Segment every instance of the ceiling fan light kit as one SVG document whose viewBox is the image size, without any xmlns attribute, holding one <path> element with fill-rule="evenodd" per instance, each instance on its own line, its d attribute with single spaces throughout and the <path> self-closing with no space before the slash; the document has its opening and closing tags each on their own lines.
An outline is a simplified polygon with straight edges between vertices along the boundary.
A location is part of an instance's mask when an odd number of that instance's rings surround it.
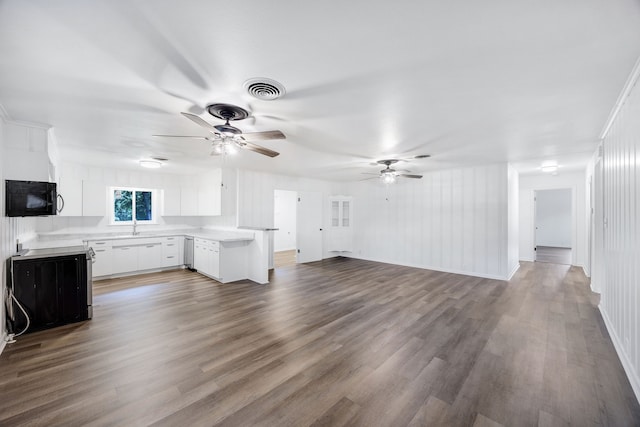
<svg viewBox="0 0 640 427">
<path fill-rule="evenodd" d="M 387 159 L 377 161 L 378 164 L 384 165 L 387 167 L 380 172 L 380 178 L 383 183 L 387 184 L 391 184 L 395 183 L 398 177 L 410 178 L 415 179 L 421 179 L 422 175 L 411 174 L 405 173 L 399 173 L 399 171 L 390 167 L 392 165 L 402 160 L 403 159 Z M 428 155 L 424 155 L 419 158 L 431 157 Z M 418 158 L 417 156 L 414 158 Z"/>
<path fill-rule="evenodd" d="M 385 184 L 392 184 L 396 182 L 396 177 L 394 173 L 392 171 L 391 173 L 387 172 L 385 174 L 384 170 L 380 177 L 382 182 Z"/>
<path fill-rule="evenodd" d="M 246 109 L 230 104 L 216 103 L 207 106 L 207 111 L 213 116 L 226 122 L 221 125 L 212 125 L 197 115 L 190 113 L 182 112 L 181 114 L 213 135 L 209 137 L 176 135 L 155 135 L 153 136 L 165 137 L 201 139 L 211 141 L 213 150 L 210 155 L 227 154 L 231 154 L 238 149 L 245 149 L 251 151 L 270 157 L 275 157 L 280 154 L 277 152 L 253 143 L 255 141 L 286 139 L 286 137 L 281 131 L 277 130 L 258 132 L 244 133 L 237 127 L 230 125 L 229 121 L 236 121 L 248 118 L 250 114 Z"/>
</svg>

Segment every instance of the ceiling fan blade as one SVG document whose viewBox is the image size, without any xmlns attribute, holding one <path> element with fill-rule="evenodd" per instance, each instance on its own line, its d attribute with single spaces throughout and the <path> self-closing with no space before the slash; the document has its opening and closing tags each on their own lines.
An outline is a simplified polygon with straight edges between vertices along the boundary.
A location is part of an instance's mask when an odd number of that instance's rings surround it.
<svg viewBox="0 0 640 427">
<path fill-rule="evenodd" d="M 217 133 L 217 129 L 212 125 L 207 122 L 198 116 L 194 114 L 189 113 L 181 112 L 181 114 L 200 126 L 213 133 Z"/>
<path fill-rule="evenodd" d="M 286 136 L 282 132 L 278 130 L 272 131 L 257 132 L 247 133 L 242 133 L 241 137 L 246 141 L 258 141 L 269 140 L 286 139 Z"/>
<path fill-rule="evenodd" d="M 244 142 L 240 145 L 244 148 L 257 153 L 271 157 L 275 157 L 279 155 L 280 153 L 274 151 L 258 145 L 250 143 L 251 142 Z"/>
<path fill-rule="evenodd" d="M 361 174 L 371 175 L 380 176 L 380 173 L 366 173 L 362 172 Z"/>
<path fill-rule="evenodd" d="M 422 175 L 408 174 L 399 174 L 398 176 L 404 177 L 407 178 L 412 178 L 419 179 L 423 177 Z"/>
<path fill-rule="evenodd" d="M 186 138 L 197 139 L 208 140 L 208 138 L 207 137 L 197 136 L 176 135 L 175 135 L 151 135 L 154 137 L 161 137 L 180 138 Z"/>
</svg>

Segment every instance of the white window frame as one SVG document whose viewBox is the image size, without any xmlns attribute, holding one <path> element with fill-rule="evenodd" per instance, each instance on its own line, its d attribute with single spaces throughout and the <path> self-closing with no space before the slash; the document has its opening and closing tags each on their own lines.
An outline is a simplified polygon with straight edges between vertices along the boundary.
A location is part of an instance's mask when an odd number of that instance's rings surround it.
<svg viewBox="0 0 640 427">
<path fill-rule="evenodd" d="M 116 221 L 115 218 L 115 205 L 114 207 L 115 199 L 114 194 L 116 190 L 138 192 L 152 192 L 152 204 L 151 208 L 152 216 L 152 220 L 136 220 L 136 224 L 157 224 L 158 215 L 159 211 L 158 207 L 159 201 L 159 196 L 160 192 L 156 189 L 142 188 L 134 187 L 114 186 L 109 188 L 109 221 L 110 225 L 133 225 L 133 219 L 129 221 Z M 135 197 L 133 197 L 132 204 L 132 210 L 134 216 L 135 214 Z"/>
</svg>

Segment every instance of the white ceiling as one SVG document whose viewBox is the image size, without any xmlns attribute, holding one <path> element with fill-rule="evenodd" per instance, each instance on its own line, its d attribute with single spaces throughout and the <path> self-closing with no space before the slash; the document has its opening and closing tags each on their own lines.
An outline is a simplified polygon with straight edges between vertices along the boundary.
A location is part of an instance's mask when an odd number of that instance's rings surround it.
<svg viewBox="0 0 640 427">
<path fill-rule="evenodd" d="M 183 172 L 219 165 L 221 160 L 208 156 L 210 146 L 204 141 L 153 138 L 152 134 L 207 135 L 179 112 L 195 112 L 213 124 L 221 123 L 202 109 L 213 102 L 231 102 L 251 110 L 255 119 L 234 123 L 245 132 L 278 129 L 288 135 L 286 141 L 267 141 L 261 144 L 282 153 L 274 159 L 243 151 L 228 162 L 243 168 L 337 180 L 362 180 L 361 172 L 381 169 L 368 164 L 373 160 L 427 153 L 434 157 L 403 166 L 415 172 L 476 164 L 510 161 L 523 173 L 535 171 L 543 161 L 556 160 L 566 170 L 583 167 L 598 143 L 599 134 L 640 52 L 640 2 L 636 0 L 528 1 L 330 1 L 312 2 L 129 0 L 0 0 L 0 102 L 11 119 L 53 125 L 62 154 L 68 160 L 135 168 L 140 158 L 158 155 L 171 158 L 164 171 Z M 267 77 L 283 83 L 287 96 L 275 101 L 259 101 L 244 93 L 243 82 L 252 77 Z"/>
</svg>

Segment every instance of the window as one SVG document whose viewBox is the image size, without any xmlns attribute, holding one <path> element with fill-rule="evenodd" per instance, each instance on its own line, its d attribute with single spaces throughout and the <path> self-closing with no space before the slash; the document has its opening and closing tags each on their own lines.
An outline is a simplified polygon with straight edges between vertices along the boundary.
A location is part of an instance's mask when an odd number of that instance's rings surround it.
<svg viewBox="0 0 640 427">
<path fill-rule="evenodd" d="M 111 192 L 112 198 L 112 224 L 131 224 L 134 220 L 138 222 L 155 223 L 155 208 L 154 203 L 155 197 L 154 190 L 126 188 L 112 188 Z"/>
</svg>

